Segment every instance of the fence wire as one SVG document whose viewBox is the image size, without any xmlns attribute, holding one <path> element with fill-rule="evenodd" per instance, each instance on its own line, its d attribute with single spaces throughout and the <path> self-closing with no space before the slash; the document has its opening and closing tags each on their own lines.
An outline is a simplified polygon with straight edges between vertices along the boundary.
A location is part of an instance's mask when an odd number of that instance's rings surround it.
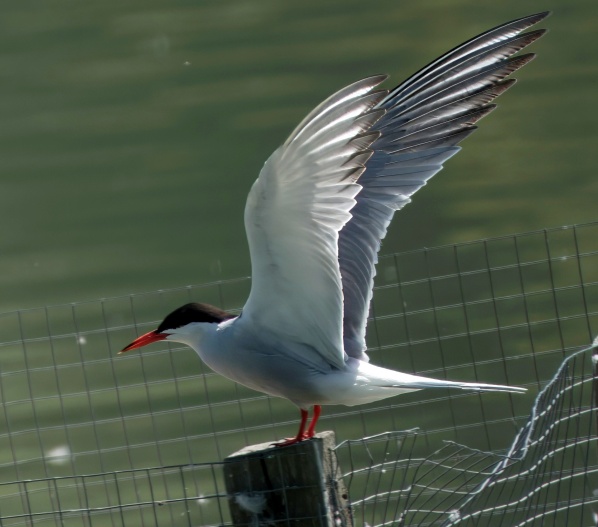
<svg viewBox="0 0 598 527">
<path fill-rule="evenodd" d="M 190 349 L 167 344 L 117 357 L 116 352 L 142 332 L 152 329 L 168 311 L 194 299 L 233 310 L 241 308 L 249 289 L 249 278 L 0 314 L 0 525 L 210 525 L 228 522 L 219 461 L 240 447 L 293 435 L 296 427 L 296 410 L 285 401 L 260 395 L 209 372 Z M 446 391 L 419 392 L 356 408 L 325 407 L 320 428 L 334 430 L 339 440 L 373 436 L 391 430 L 420 429 L 400 436 L 400 462 L 412 467 L 420 459 L 426 468 L 446 458 L 455 479 L 464 483 L 453 492 L 462 497 L 479 487 L 510 451 L 515 434 L 526 424 L 538 392 L 549 381 L 567 356 L 593 340 L 598 318 L 598 222 L 402 253 L 381 258 L 368 335 L 369 355 L 374 363 L 407 372 L 452 379 L 527 386 L 528 395 L 454 393 Z M 531 496 L 526 501 L 564 503 L 562 494 L 551 498 L 553 490 L 571 482 L 570 503 L 581 503 L 591 472 L 579 478 L 574 471 L 582 450 L 589 453 L 590 431 L 578 418 L 564 421 L 553 412 L 580 390 L 575 386 L 553 404 L 533 430 L 550 434 L 533 448 L 533 457 L 559 433 L 559 441 L 576 441 L 576 447 L 564 449 L 557 467 L 554 453 L 541 463 L 543 475 L 548 464 L 563 482 Z M 476 523 L 468 504 L 478 503 L 489 492 L 525 496 L 533 487 L 491 483 L 470 502 L 453 501 L 453 524 Z M 366 506 L 378 510 L 363 520 L 371 525 L 396 522 L 401 513 L 392 504 L 406 492 L 380 489 L 380 500 Z M 438 524 L 436 497 L 426 505 L 418 500 L 429 516 L 416 517 L 411 501 L 403 507 L 405 525 Z M 444 478 L 429 481 L 422 477 L 409 486 L 411 499 L 448 485 Z M 359 510 L 360 490 L 352 483 L 351 497 Z M 469 460 L 472 468 L 460 470 L 456 460 Z M 377 472 L 368 469 L 367 490 Z M 530 468 L 529 482 L 540 473 Z M 515 525 L 518 520 L 504 519 L 504 525 Z M 502 516 L 512 508 L 508 499 Z"/>
<path fill-rule="evenodd" d="M 587 348 L 564 360 L 554 377 L 538 395 L 528 420 L 516 436 L 506 454 L 486 452 L 448 441 L 442 448 L 425 458 L 414 458 L 412 454 L 419 439 L 417 430 L 381 434 L 373 437 L 347 441 L 337 447 L 340 464 L 351 467 L 346 475 L 352 500 L 354 518 L 359 525 L 452 526 L 485 526 L 596 525 L 598 508 L 598 438 L 596 434 L 596 383 L 598 379 L 596 367 L 596 348 Z"/>
</svg>

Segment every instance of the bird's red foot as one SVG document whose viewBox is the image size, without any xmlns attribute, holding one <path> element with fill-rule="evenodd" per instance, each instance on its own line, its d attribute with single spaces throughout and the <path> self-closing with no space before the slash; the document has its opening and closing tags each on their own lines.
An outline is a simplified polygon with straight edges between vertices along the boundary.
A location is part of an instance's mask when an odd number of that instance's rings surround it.
<svg viewBox="0 0 598 527">
<path fill-rule="evenodd" d="M 306 432 L 305 430 L 308 417 L 308 412 L 303 409 L 300 410 L 301 414 L 301 420 L 298 434 L 293 438 L 288 438 L 280 442 L 271 444 L 271 446 L 282 447 L 292 445 L 311 438 L 315 436 L 315 427 L 321 411 L 321 407 L 318 405 L 314 405 L 314 411 L 312 421 Z"/>
</svg>

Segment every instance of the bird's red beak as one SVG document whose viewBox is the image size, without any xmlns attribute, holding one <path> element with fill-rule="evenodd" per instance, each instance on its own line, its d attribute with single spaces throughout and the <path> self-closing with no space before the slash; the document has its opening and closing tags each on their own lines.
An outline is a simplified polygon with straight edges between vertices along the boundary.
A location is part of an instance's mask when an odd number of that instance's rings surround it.
<svg viewBox="0 0 598 527">
<path fill-rule="evenodd" d="M 168 336 L 167 334 L 159 333 L 156 331 L 151 331 L 139 337 L 120 351 L 119 354 L 129 351 L 133 349 L 148 345 L 149 344 L 163 340 Z"/>
</svg>

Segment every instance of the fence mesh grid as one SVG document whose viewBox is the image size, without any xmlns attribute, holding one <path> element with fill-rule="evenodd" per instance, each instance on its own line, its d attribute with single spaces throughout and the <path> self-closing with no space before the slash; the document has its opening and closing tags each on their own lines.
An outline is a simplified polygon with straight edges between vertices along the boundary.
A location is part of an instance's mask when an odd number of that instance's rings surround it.
<svg viewBox="0 0 598 527">
<path fill-rule="evenodd" d="M 475 526 L 596 525 L 598 501 L 598 439 L 596 435 L 596 349 L 588 348 L 575 353 L 564 361 L 554 377 L 539 394 L 532 408 L 529 418 L 505 453 L 486 452 L 450 441 L 438 450 L 422 458 L 413 456 L 420 438 L 417 430 L 388 433 L 343 443 L 337 449 L 340 461 L 351 468 L 346 474 L 353 502 L 353 517 L 362 525 Z"/>
<path fill-rule="evenodd" d="M 296 426 L 296 411 L 288 402 L 257 394 L 208 371 L 189 348 L 166 345 L 117 357 L 116 352 L 138 334 L 153 328 L 167 312 L 192 299 L 238 311 L 248 294 L 249 278 L 1 314 L 2 341 L 0 348 L 0 525 L 209 525 L 229 521 L 219 461 L 239 447 L 292 435 Z M 339 440 L 376 436 L 388 430 L 420 430 L 400 435 L 397 463 L 451 466 L 458 497 L 473 491 L 512 448 L 513 438 L 526 423 L 539 391 L 553 377 L 567 356 L 591 342 L 598 323 L 598 222 L 396 254 L 381 258 L 368 335 L 371 361 L 386 367 L 435 377 L 527 386 L 528 395 L 470 394 L 442 391 L 419 392 L 356 408 L 326 407 L 320 429 L 334 429 Z M 580 382 L 552 404 L 535 431 L 559 422 L 538 445 L 576 443 L 559 455 L 561 465 L 541 463 L 541 470 L 559 474 L 562 482 L 531 495 L 526 502 L 565 503 L 564 495 L 587 517 L 594 462 L 578 477 L 581 454 L 588 456 L 595 433 L 583 419 L 593 419 L 591 388 L 583 379 L 592 378 L 591 369 L 574 376 Z M 354 474 L 350 498 L 374 514 L 362 520 L 370 525 L 396 522 L 402 512 L 392 504 L 405 491 L 380 488 L 380 500 L 361 501 L 377 472 L 373 467 L 355 470 L 370 474 L 365 484 Z M 403 503 L 404 525 L 441 525 L 434 512 L 443 506 L 417 498 L 415 507 L 429 508 L 428 516 L 415 516 L 413 503 Z M 528 493 L 541 478 L 531 470 L 527 486 L 511 483 L 487 485 L 496 494 L 513 496 Z M 556 408 L 579 413 L 579 418 L 560 423 Z M 445 480 L 441 477 L 436 484 L 421 479 L 421 496 Z M 461 512 L 455 524 L 476 523 Z M 515 525 L 520 519 L 504 519 L 504 525 Z M 411 499 L 418 487 L 411 482 Z M 473 501 L 479 504 L 487 489 Z"/>
</svg>

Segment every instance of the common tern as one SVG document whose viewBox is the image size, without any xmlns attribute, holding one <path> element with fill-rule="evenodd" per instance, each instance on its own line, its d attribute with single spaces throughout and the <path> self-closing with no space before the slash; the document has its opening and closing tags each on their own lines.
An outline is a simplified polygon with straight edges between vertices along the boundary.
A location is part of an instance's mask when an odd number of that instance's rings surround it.
<svg viewBox="0 0 598 527">
<path fill-rule="evenodd" d="M 490 30 L 449 51 L 392 90 L 374 89 L 388 77 L 377 75 L 360 80 L 335 93 L 310 112 L 266 162 L 248 195 L 244 218 L 252 265 L 252 282 L 248 300 L 238 316 L 207 304 L 189 303 L 170 313 L 154 331 L 144 334 L 123 349 L 121 353 L 159 341 L 175 341 L 192 347 L 211 370 L 255 390 L 292 401 L 302 412 L 298 435 L 277 444 L 288 445 L 313 437 L 322 405 L 358 405 L 425 388 L 452 388 L 481 391 L 524 392 L 521 387 L 441 380 L 389 370 L 370 363 L 366 351 L 366 329 L 378 251 L 394 213 L 406 205 L 412 195 L 442 168 L 442 164 L 461 149 L 456 145 L 476 129 L 475 123 L 496 108 L 492 101 L 516 82 L 506 77 L 532 60 L 533 54 L 512 56 L 542 36 L 546 30 L 524 31 L 550 14 L 546 12 L 517 19 Z M 309 409 L 313 408 L 313 418 L 307 427 Z"/>
</svg>

